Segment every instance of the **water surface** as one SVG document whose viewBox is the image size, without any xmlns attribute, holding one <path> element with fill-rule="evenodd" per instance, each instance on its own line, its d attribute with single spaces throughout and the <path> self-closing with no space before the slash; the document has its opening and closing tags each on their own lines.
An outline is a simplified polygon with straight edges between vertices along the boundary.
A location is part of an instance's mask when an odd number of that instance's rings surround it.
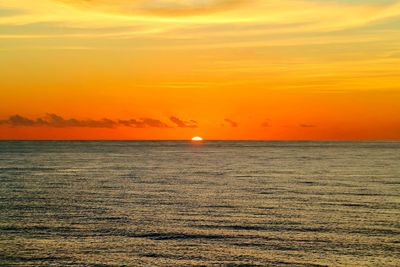
<svg viewBox="0 0 400 267">
<path fill-rule="evenodd" d="M 136 142 L 94 141 L 1 141 L 0 146 L 0 265 L 13 266 L 243 266 L 400 266 L 400 142 L 300 142 L 212 141 L 197 145 L 181 141 Z"/>
</svg>

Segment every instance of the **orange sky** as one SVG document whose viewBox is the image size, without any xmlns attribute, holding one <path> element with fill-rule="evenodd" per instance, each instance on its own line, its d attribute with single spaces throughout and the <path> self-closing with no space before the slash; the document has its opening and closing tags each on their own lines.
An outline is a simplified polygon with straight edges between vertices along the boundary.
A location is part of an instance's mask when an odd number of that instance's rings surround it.
<svg viewBox="0 0 400 267">
<path fill-rule="evenodd" d="M 267 1 L 263 0 L 240 1 L 236 0 L 181 1 L 175 0 L 136 1 L 128 0 L 96 0 L 88 3 L 82 0 L 16 0 L 10 1 L 0 0 L 0 139 L 189 139 L 196 134 L 208 139 L 319 139 L 339 140 L 348 139 L 400 139 L 400 1 L 302 0 Z"/>
</svg>

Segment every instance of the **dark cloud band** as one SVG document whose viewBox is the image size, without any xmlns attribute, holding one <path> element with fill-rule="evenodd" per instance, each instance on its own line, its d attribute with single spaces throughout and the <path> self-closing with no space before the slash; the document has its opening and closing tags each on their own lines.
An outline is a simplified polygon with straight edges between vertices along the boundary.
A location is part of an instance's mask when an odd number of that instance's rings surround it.
<svg viewBox="0 0 400 267">
<path fill-rule="evenodd" d="M 74 118 L 66 119 L 58 115 L 54 114 L 46 114 L 46 116 L 34 119 L 29 118 L 19 115 L 13 115 L 4 120 L 0 120 L 0 125 L 6 125 L 14 127 L 49 127 L 64 128 L 68 127 L 91 128 L 113 128 L 123 126 L 123 127 L 140 128 L 173 128 L 166 123 L 160 120 L 151 118 L 132 119 L 124 120 L 113 120 L 105 118 L 100 120 L 92 119 L 88 119 L 82 120 Z M 178 127 L 182 127 L 181 126 L 177 124 Z M 177 117 L 176 119 L 180 121 Z"/>
<path fill-rule="evenodd" d="M 193 120 L 185 121 L 173 116 L 169 118 L 177 127 L 182 128 L 196 128 L 198 127 L 197 122 Z"/>
</svg>

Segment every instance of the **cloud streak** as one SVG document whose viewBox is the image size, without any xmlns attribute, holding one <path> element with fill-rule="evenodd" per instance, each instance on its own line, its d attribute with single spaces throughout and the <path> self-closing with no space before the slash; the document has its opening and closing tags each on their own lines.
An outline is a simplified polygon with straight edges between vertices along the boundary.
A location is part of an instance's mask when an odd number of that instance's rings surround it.
<svg viewBox="0 0 400 267">
<path fill-rule="evenodd" d="M 197 0 L 187 0 L 183 1 L 179 0 L 107 0 L 93 0 L 89 1 L 85 0 L 54 0 L 78 6 L 82 8 L 88 8 L 100 10 L 106 12 L 128 14 L 146 14 L 160 16 L 184 16 L 204 14 L 218 12 L 231 9 L 245 3 L 253 0 L 205 0 L 201 1 Z"/>
</svg>

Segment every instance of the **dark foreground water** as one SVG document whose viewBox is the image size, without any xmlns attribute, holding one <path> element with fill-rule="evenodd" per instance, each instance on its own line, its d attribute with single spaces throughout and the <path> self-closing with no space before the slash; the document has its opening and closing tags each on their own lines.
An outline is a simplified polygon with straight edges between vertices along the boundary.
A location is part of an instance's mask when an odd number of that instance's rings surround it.
<svg viewBox="0 0 400 267">
<path fill-rule="evenodd" d="M 0 142 L 0 265 L 9 266 L 255 266 L 400 266 L 400 142 L 208 142 L 196 145 L 186 142 L 9 142 Z"/>
</svg>

